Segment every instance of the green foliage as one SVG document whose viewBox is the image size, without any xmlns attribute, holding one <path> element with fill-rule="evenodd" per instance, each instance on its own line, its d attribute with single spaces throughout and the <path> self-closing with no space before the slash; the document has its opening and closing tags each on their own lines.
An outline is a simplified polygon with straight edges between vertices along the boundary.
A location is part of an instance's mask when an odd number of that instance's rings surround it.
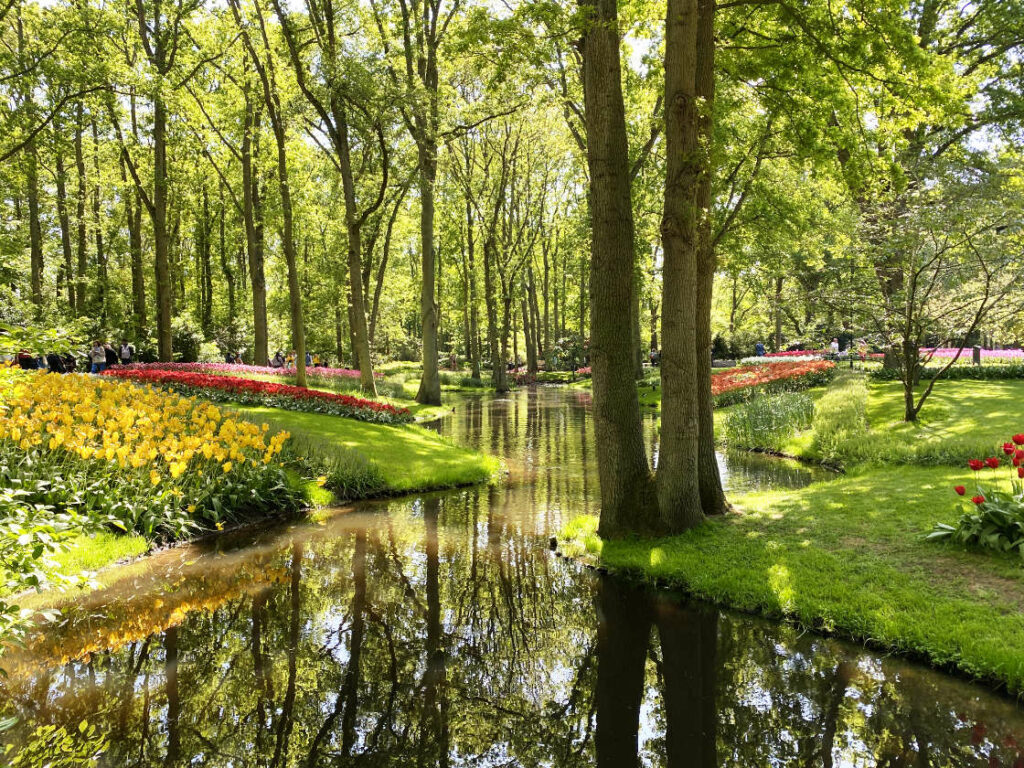
<svg viewBox="0 0 1024 768">
<path fill-rule="evenodd" d="M 736 406 L 728 411 L 724 424 L 724 440 L 731 447 L 750 449 L 766 449 L 772 451 L 781 451 L 785 443 L 798 432 L 810 427 L 815 411 L 814 401 L 807 393 L 790 393 L 766 395 Z"/>
<path fill-rule="evenodd" d="M 63 726 L 47 725 L 37 727 L 23 745 L 8 744 L 3 752 L 4 765 L 10 768 L 87 768 L 96 765 L 108 748 L 109 738 L 95 726 L 83 720 L 76 731 L 70 731 Z"/>
<path fill-rule="evenodd" d="M 952 366 L 942 374 L 937 386 L 943 381 L 975 380 L 979 381 L 994 380 L 1011 380 L 1024 379 L 1024 363 L 986 363 L 982 365 L 957 364 Z M 877 381 L 900 381 L 900 373 L 898 369 L 881 367 L 870 372 L 871 379 Z M 927 382 L 941 372 L 942 366 L 928 366 L 920 369 L 922 382 Z M 969 360 L 970 352 L 964 352 Z"/>
<path fill-rule="evenodd" d="M 0 323 L 0 355 L 14 355 L 23 350 L 27 350 L 38 356 L 50 353 L 63 354 L 80 350 L 86 343 L 84 328 L 87 321 L 75 321 L 63 327 L 41 327 L 33 325 L 13 325 Z"/>
<path fill-rule="evenodd" d="M 180 315 L 172 321 L 172 341 L 176 362 L 195 362 L 199 361 L 204 340 L 202 328 L 189 315 Z"/>
<path fill-rule="evenodd" d="M 843 458 L 842 449 L 850 440 L 864 435 L 867 431 L 867 404 L 868 392 L 863 375 L 844 372 L 838 376 L 815 405 L 813 419 L 813 450 L 817 456 L 826 461 L 838 461 Z"/>
</svg>

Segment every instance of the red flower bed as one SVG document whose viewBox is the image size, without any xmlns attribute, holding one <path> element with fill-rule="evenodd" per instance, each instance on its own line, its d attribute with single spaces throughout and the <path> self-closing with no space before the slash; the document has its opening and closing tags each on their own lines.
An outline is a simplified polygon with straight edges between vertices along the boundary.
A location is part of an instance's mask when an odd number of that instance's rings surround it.
<svg viewBox="0 0 1024 768">
<path fill-rule="evenodd" d="M 115 367 L 104 371 L 105 375 L 161 386 L 216 401 L 226 401 L 345 416 L 364 421 L 383 423 L 400 423 L 413 420 L 407 409 L 348 395 L 307 389 L 295 386 L 222 375 L 214 375 L 187 371 L 147 368 Z"/>
<path fill-rule="evenodd" d="M 791 356 L 799 356 L 822 355 L 827 354 L 829 350 L 792 350 L 788 351 L 771 352 L 764 355 L 765 357 L 780 358 Z"/>
<path fill-rule="evenodd" d="M 831 378 L 835 369 L 834 361 L 819 360 L 792 362 L 783 360 L 777 362 L 744 366 L 713 372 L 711 378 L 712 393 L 716 405 L 720 407 L 731 405 L 748 399 L 756 392 L 772 392 L 794 390 L 827 383 Z"/>
</svg>

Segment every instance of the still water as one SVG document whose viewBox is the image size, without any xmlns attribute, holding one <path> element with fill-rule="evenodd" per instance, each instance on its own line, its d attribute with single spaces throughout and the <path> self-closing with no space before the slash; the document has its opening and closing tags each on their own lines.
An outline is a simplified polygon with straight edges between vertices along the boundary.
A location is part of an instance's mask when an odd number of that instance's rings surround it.
<svg viewBox="0 0 1024 768">
<path fill-rule="evenodd" d="M 596 482 L 587 396 L 567 389 L 537 388 L 506 397 L 462 399 L 438 428 L 454 440 L 505 456 L 511 473 L 505 485 L 361 505 L 336 512 L 323 521 L 231 536 L 155 555 L 109 589 L 92 594 L 6 662 L 8 675 L 0 680 L 0 718 L 17 717 L 18 723 L 2 734 L 26 766 L 41 766 L 64 749 L 62 766 L 612 766 L 1024 766 L 1024 709 L 1000 695 L 917 665 L 665 594 L 638 590 L 553 557 L 547 538 L 576 513 L 595 512 Z M 722 457 L 727 486 L 733 491 L 773 484 L 797 487 L 829 479 L 798 465 L 757 457 Z"/>
</svg>

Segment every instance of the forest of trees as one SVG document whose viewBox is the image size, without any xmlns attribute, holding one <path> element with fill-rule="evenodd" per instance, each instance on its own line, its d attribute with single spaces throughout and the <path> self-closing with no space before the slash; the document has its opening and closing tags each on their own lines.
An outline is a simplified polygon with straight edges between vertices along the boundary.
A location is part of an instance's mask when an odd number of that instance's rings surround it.
<svg viewBox="0 0 1024 768">
<path fill-rule="evenodd" d="M 86 335 L 133 340 L 144 358 L 171 360 L 241 351 L 246 361 L 264 365 L 276 349 L 297 350 L 300 384 L 307 349 L 360 369 L 364 391 L 373 391 L 375 362 L 395 358 L 423 361 L 418 401 L 440 404 L 439 367 L 452 353 L 503 392 L 513 358 L 532 371 L 592 363 L 606 533 L 615 529 L 615 510 L 649 508 L 653 528 L 679 529 L 725 507 L 713 454 L 708 349 L 721 358 L 748 356 L 759 339 L 772 349 L 860 336 L 916 366 L 918 345 L 954 343 L 982 335 L 995 344 L 1018 341 L 1020 256 L 1023 4 L 1014 0 L 963 5 L 945 0 L 860 3 L 675 0 L 659 3 L 476 3 L 469 0 L 311 0 L 285 5 L 279 0 L 137 0 L 131 3 L 5 1 L 0 8 L 0 323 L 57 326 L 78 323 Z M 663 421 L 658 476 L 653 484 L 640 435 L 633 379 L 650 348 L 662 352 Z"/>
</svg>

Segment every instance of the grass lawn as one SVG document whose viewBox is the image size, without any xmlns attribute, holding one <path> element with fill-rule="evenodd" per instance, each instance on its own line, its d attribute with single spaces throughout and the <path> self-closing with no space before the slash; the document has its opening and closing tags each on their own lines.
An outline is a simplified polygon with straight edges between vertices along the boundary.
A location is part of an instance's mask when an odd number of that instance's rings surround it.
<svg viewBox="0 0 1024 768">
<path fill-rule="evenodd" d="M 1019 559 L 926 542 L 921 538 L 937 521 L 952 522 L 958 514 L 952 485 L 970 480 L 968 469 L 908 467 L 854 471 L 847 477 L 797 490 L 760 492 L 732 498 L 738 512 L 709 522 L 681 536 L 651 541 L 602 541 L 596 537 L 596 517 L 578 517 L 563 531 L 565 554 L 598 556 L 603 565 L 650 579 L 663 579 L 712 601 L 774 617 L 789 617 L 809 627 L 852 637 L 878 647 L 907 653 L 984 679 L 1001 682 L 1014 694 L 1024 693 L 1024 569 Z"/>
<path fill-rule="evenodd" d="M 832 392 L 831 410 L 816 411 L 814 428 L 791 438 L 784 451 L 817 460 L 821 435 L 832 435 L 834 452 L 848 472 L 844 478 L 795 490 L 761 491 L 731 498 L 737 511 L 680 536 L 650 541 L 601 541 L 596 534 L 597 518 L 579 517 L 563 530 L 564 553 L 597 559 L 605 566 L 651 580 L 664 580 L 710 600 L 743 610 L 792 619 L 816 630 L 833 632 L 1005 685 L 1012 693 L 1024 695 L 1024 562 L 1019 558 L 922 540 L 937 522 L 954 523 L 961 512 L 952 486 L 962 484 L 974 492 L 974 475 L 966 466 L 966 458 L 1002 455 L 998 447 L 1014 433 L 1024 432 L 1024 381 L 940 381 L 915 424 L 902 423 L 902 390 L 898 383 L 859 383 L 861 420 L 851 430 L 829 430 L 829 419 L 847 419 L 856 408 L 856 388 L 837 380 L 831 388 L 808 391 L 817 402 Z M 718 426 L 731 409 L 719 409 L 715 415 Z M 1008 485 L 1008 470 L 1000 469 L 997 476 Z"/>
<path fill-rule="evenodd" d="M 413 425 L 394 426 L 374 424 L 336 416 L 259 407 L 236 407 L 241 413 L 270 422 L 274 428 L 283 428 L 296 433 L 306 433 L 359 453 L 379 467 L 390 492 L 399 493 L 446 488 L 483 482 L 491 478 L 500 468 L 498 459 L 455 446 L 429 430 Z"/>
</svg>

